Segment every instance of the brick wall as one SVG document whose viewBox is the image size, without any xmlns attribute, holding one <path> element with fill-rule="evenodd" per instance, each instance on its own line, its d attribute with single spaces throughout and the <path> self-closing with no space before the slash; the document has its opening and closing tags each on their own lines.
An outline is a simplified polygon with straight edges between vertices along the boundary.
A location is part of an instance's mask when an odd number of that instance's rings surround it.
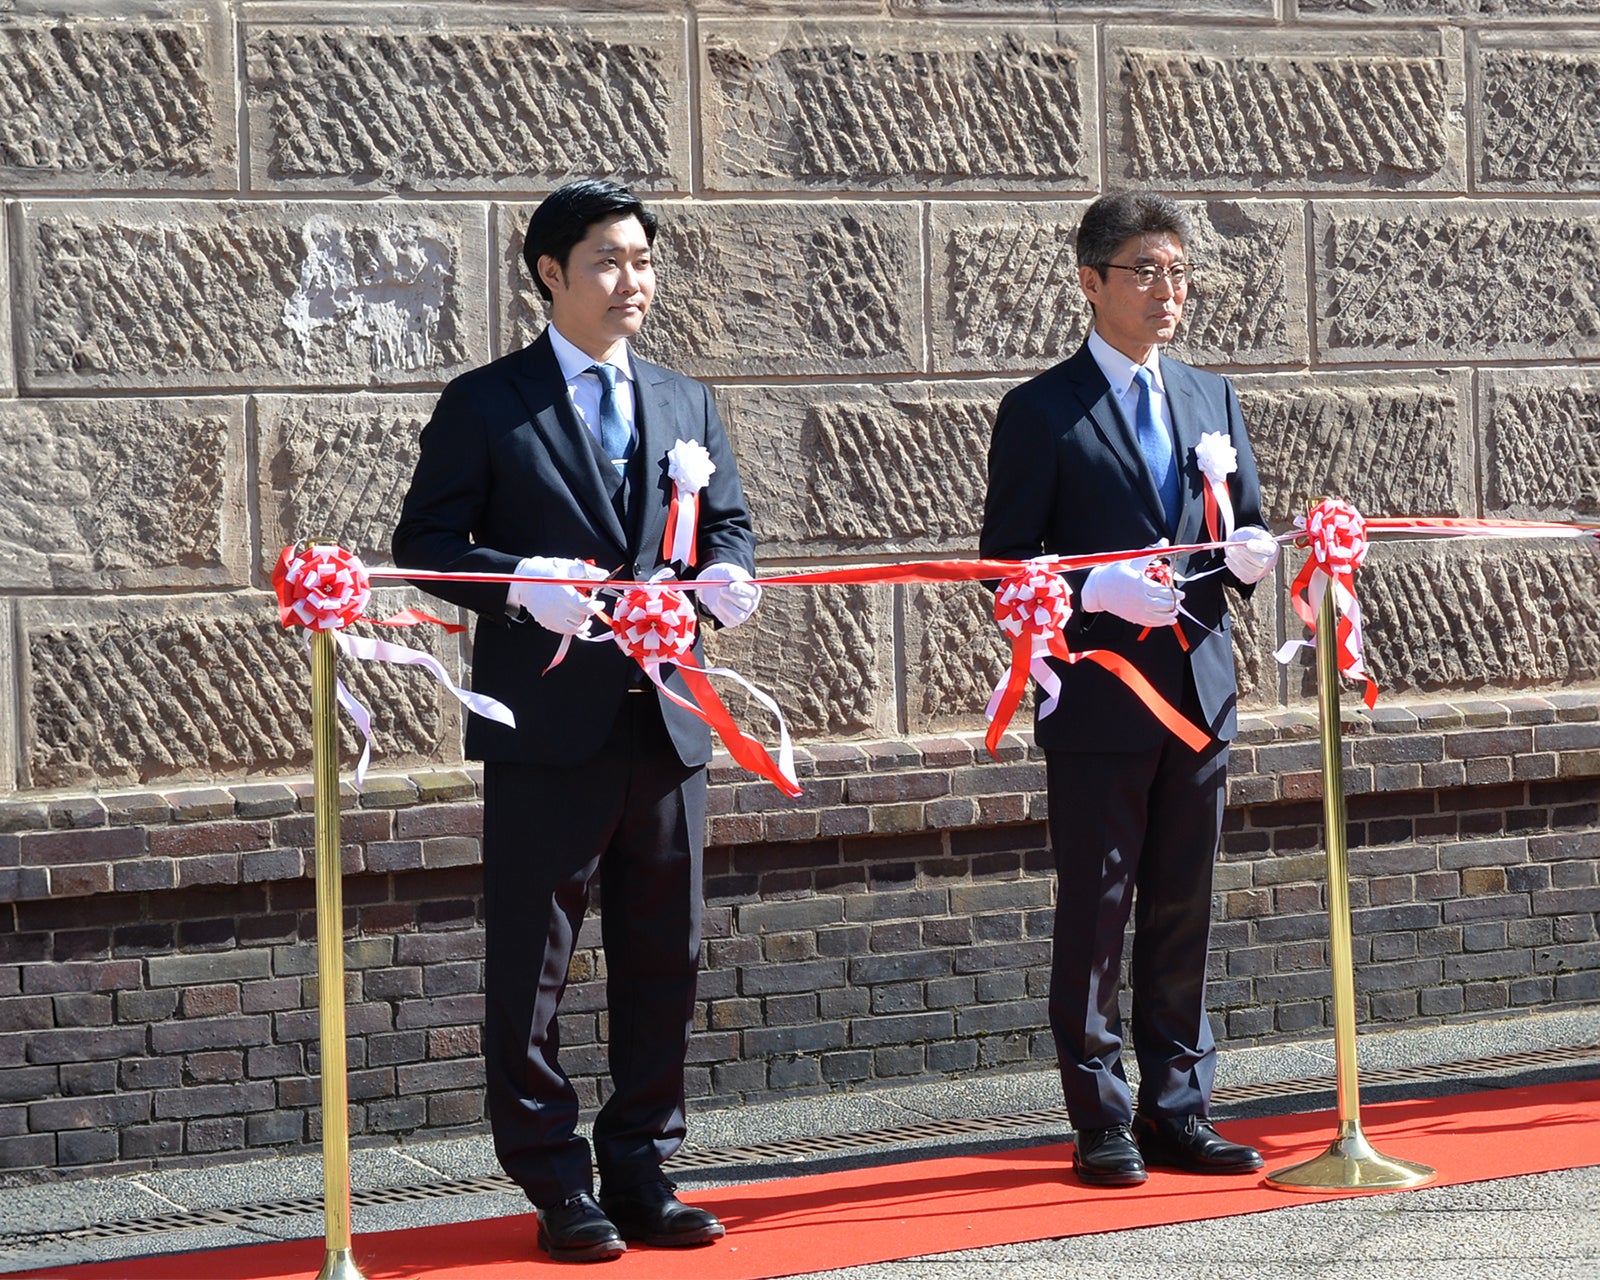
<svg viewBox="0 0 1600 1280">
<path fill-rule="evenodd" d="M 0 875 L 14 901 L 0 932 L 0 1169 L 13 1174 L 204 1160 L 255 1149 L 293 1149 L 317 1137 L 315 933 L 309 798 L 303 784 L 239 787 L 0 805 Z M 1043 820 L 1043 763 L 1016 737 L 991 761 L 977 739 L 950 738 L 817 747 L 801 755 L 806 797 L 791 803 L 724 761 L 714 766 L 704 965 L 690 1056 L 690 1096 L 723 1103 L 1051 1063 L 1045 1014 L 1054 890 Z M 1600 1000 L 1600 704 L 1585 695 L 1401 707 L 1350 718 L 1345 737 L 1359 1018 L 1365 1023 L 1415 1023 Z M 437 771 L 379 777 L 343 811 L 352 1129 L 358 1142 L 442 1135 L 482 1121 L 480 807 L 471 773 Z M 1318 1032 L 1329 1023 L 1322 817 L 1315 724 L 1295 713 L 1248 721 L 1238 747 L 1214 903 L 1211 1002 L 1219 1036 L 1235 1044 Z M 562 1012 L 563 1060 L 588 1107 L 603 1100 L 605 998 L 597 913 L 589 916 Z"/>
</svg>

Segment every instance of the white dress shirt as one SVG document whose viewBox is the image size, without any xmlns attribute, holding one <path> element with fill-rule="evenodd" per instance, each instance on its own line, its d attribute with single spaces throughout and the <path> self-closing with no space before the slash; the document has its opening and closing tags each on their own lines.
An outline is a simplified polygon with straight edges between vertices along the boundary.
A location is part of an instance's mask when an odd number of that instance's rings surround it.
<svg viewBox="0 0 1600 1280">
<path fill-rule="evenodd" d="M 600 439 L 599 411 L 602 389 L 599 377 L 589 370 L 597 361 L 570 342 L 551 324 L 548 329 L 553 349 L 571 400 L 580 420 L 598 443 Z M 616 398 L 619 412 L 633 439 L 637 439 L 631 358 L 625 342 L 610 363 L 617 367 Z"/>
<path fill-rule="evenodd" d="M 1139 394 L 1136 372 L 1141 366 L 1106 342 L 1096 331 L 1091 331 L 1088 341 L 1089 348 L 1125 415 L 1128 423 L 1137 427 L 1137 406 Z M 1169 440 L 1175 440 L 1175 432 L 1161 374 L 1159 347 L 1153 347 L 1145 367 L 1151 371 L 1153 384 L 1152 405 L 1156 420 L 1166 433 Z"/>
</svg>

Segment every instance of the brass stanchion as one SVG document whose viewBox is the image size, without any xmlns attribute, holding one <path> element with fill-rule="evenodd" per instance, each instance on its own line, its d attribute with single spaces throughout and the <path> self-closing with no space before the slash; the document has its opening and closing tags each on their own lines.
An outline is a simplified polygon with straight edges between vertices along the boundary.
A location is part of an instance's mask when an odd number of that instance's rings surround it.
<svg viewBox="0 0 1600 1280">
<path fill-rule="evenodd" d="M 342 894 L 335 682 L 335 643 L 329 631 L 311 632 L 313 778 L 321 1094 L 326 1256 L 318 1280 L 365 1280 L 351 1253 L 351 1215 Z"/>
<path fill-rule="evenodd" d="M 1430 1167 L 1384 1156 L 1373 1149 L 1361 1131 L 1358 1083 L 1352 929 L 1345 803 L 1342 775 L 1341 729 L 1334 592 L 1330 583 L 1322 598 L 1315 641 L 1324 791 L 1325 834 L 1339 1133 L 1325 1153 L 1310 1160 L 1267 1175 L 1268 1184 L 1294 1190 L 1337 1190 L 1414 1187 L 1429 1181 L 1436 1172 Z"/>
</svg>

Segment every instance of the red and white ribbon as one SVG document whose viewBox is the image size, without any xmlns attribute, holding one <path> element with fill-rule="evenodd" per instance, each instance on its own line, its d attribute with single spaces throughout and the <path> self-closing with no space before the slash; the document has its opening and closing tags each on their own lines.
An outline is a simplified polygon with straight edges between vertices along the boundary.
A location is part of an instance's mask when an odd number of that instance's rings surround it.
<svg viewBox="0 0 1600 1280">
<path fill-rule="evenodd" d="M 700 493 L 717 468 L 701 443 L 679 439 L 667 453 L 668 473 L 674 484 L 663 541 L 662 557 L 664 561 L 693 567 L 697 560 L 696 541 Z"/>
<path fill-rule="evenodd" d="M 791 798 L 802 794 L 795 772 L 792 744 L 786 723 L 776 702 L 737 673 L 727 668 L 699 666 L 693 651 L 697 620 L 693 603 L 684 592 L 667 585 L 646 585 L 625 590 L 610 614 L 611 633 L 619 646 L 639 663 L 654 685 L 672 702 L 690 712 L 715 731 L 737 763 L 767 779 Z M 739 728 L 709 681 L 712 676 L 735 680 L 776 718 L 781 739 L 775 761 L 763 745 Z M 676 666 L 695 699 L 688 701 L 668 688 L 660 672 L 664 663 Z"/>
<path fill-rule="evenodd" d="M 1046 659 L 1052 656 L 1070 664 L 1083 660 L 1093 661 L 1119 677 L 1160 722 L 1194 750 L 1202 750 L 1211 739 L 1163 698 L 1132 663 L 1120 655 L 1105 650 L 1069 651 L 1063 635 L 1072 612 L 1067 584 L 1045 559 L 1026 563 L 1002 582 L 995 595 L 994 615 L 998 626 L 1011 641 L 1012 659 L 1007 672 L 993 692 L 985 712 L 990 724 L 985 743 L 991 755 L 997 755 L 1000 741 L 1019 705 L 1031 674 L 1046 695 L 1037 712 L 1041 720 L 1058 710 L 1061 691 L 1060 679 Z"/>
<path fill-rule="evenodd" d="M 272 575 L 282 625 L 331 632 L 334 643 L 351 658 L 420 667 L 429 672 L 471 711 L 514 728 L 514 713 L 494 698 L 459 688 L 433 655 L 381 640 L 344 634 L 344 629 L 357 620 L 383 626 L 439 625 L 454 634 L 466 628 L 409 608 L 380 621 L 362 616 L 371 598 L 369 573 L 357 556 L 334 543 L 284 548 Z M 363 785 L 372 754 L 372 715 L 338 678 L 335 698 L 352 718 L 363 736 L 363 746 L 353 778 L 358 789 Z"/>
<path fill-rule="evenodd" d="M 1228 477 L 1237 470 L 1237 451 L 1225 432 L 1205 432 L 1194 448 L 1196 462 L 1205 479 L 1204 496 L 1205 527 L 1211 541 L 1228 541 L 1234 530 L 1235 518 L 1227 482 Z"/>
<path fill-rule="evenodd" d="M 1361 609 L 1354 590 L 1354 573 L 1364 560 L 1368 549 L 1365 520 L 1353 506 L 1336 499 L 1322 499 L 1301 522 L 1312 553 L 1290 587 L 1290 602 L 1314 637 L 1325 591 L 1332 591 L 1336 626 L 1335 642 L 1338 669 L 1350 678 L 1364 682 L 1364 704 L 1374 707 L 1379 690 L 1365 666 Z M 1299 648 L 1313 647 L 1312 641 L 1296 640 L 1279 647 L 1275 656 L 1280 663 L 1288 663 Z"/>
</svg>

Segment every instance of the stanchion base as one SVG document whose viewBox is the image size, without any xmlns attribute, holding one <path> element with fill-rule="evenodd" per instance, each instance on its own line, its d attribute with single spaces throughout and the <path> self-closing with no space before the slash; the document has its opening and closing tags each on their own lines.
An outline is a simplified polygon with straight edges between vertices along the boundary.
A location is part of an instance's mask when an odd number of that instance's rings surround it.
<svg viewBox="0 0 1600 1280">
<path fill-rule="evenodd" d="M 365 1280 L 364 1276 L 355 1262 L 350 1249 L 328 1249 L 322 1269 L 319 1273 L 318 1280 Z"/>
<path fill-rule="evenodd" d="M 1416 1187 L 1429 1182 L 1437 1172 L 1430 1167 L 1382 1155 L 1372 1148 L 1357 1125 L 1341 1132 L 1327 1151 L 1311 1160 L 1269 1174 L 1266 1179 L 1269 1185 L 1289 1190 L 1357 1190 Z"/>
</svg>

